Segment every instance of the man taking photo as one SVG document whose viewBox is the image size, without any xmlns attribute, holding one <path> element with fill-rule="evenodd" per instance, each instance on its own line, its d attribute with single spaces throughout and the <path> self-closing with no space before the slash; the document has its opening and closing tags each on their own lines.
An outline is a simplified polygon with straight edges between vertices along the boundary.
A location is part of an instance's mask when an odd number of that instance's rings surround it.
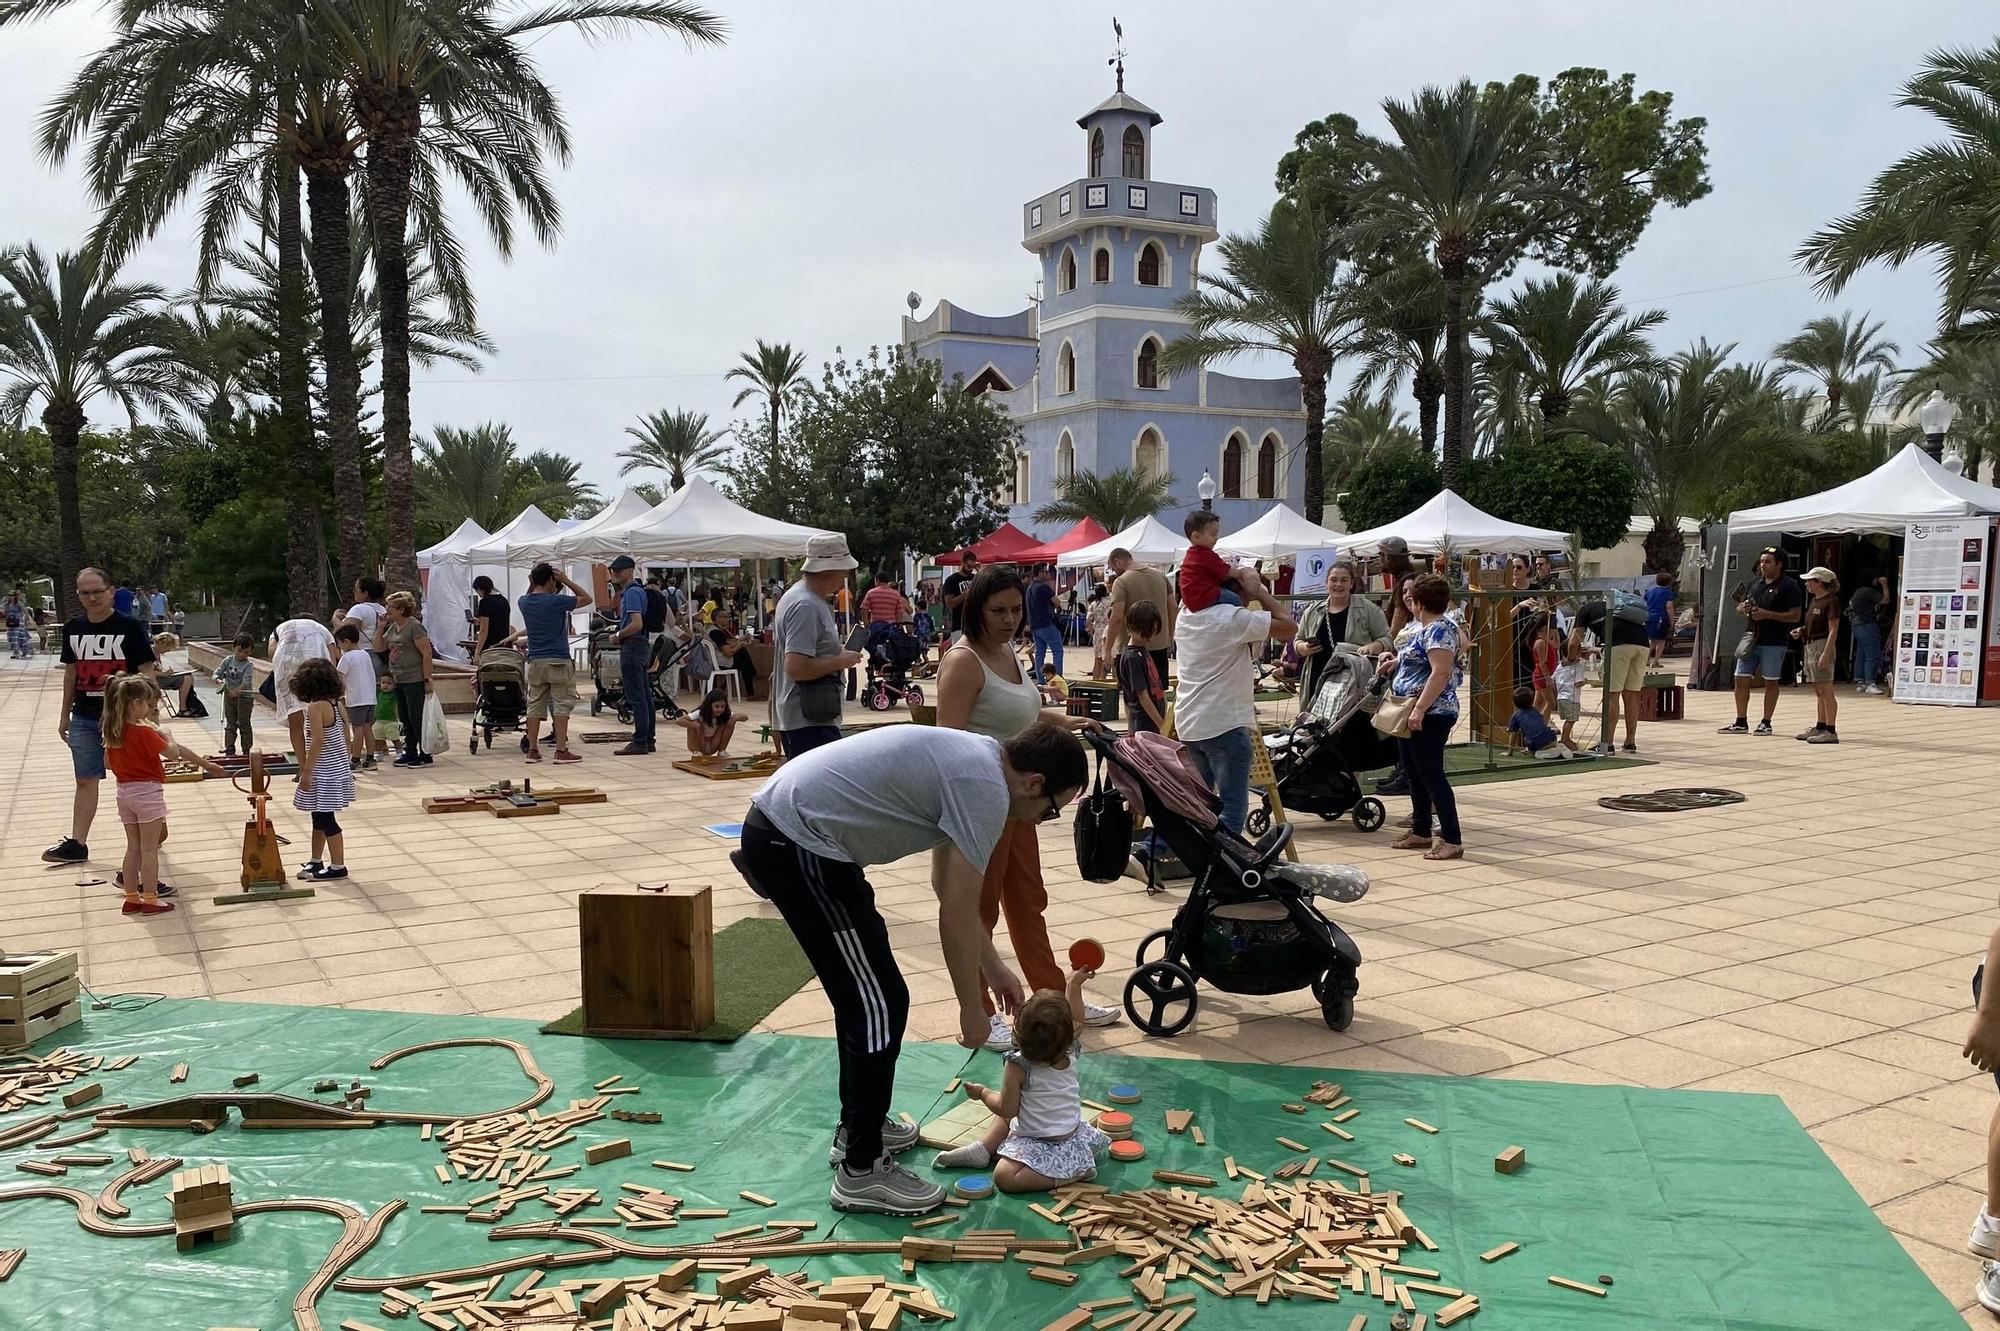
<svg viewBox="0 0 2000 1331">
<path fill-rule="evenodd" d="M 1762 718 L 1753 733 L 1767 736 L 1773 734 L 1773 721 L 1792 627 L 1800 623 L 1804 602 L 1803 584 L 1785 572 L 1783 552 L 1772 546 L 1761 551 L 1758 560 L 1759 578 L 1748 587 L 1735 609 L 1750 622 L 1748 649 L 1739 652 L 1734 667 L 1735 720 L 1718 730 L 1726 734 L 1752 733 L 1748 723 L 1748 704 L 1753 676 L 1762 676 L 1764 691 Z"/>
</svg>

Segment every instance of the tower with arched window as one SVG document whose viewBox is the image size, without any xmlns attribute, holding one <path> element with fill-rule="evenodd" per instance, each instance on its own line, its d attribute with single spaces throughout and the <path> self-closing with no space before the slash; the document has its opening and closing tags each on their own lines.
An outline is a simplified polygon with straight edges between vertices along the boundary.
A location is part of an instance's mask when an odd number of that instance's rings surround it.
<svg viewBox="0 0 2000 1331">
<path fill-rule="evenodd" d="M 1031 517 L 1069 474 L 1124 469 L 1173 478 L 1172 503 L 1159 517 L 1177 529 L 1180 513 L 1196 505 L 1196 485 L 1205 469 L 1215 477 L 1226 528 L 1246 526 L 1276 501 L 1298 505 L 1303 414 L 1298 380 L 1249 378 L 1217 370 L 1170 372 L 1165 350 L 1187 330 L 1176 306 L 1199 282 L 1204 248 L 1219 237 L 1214 191 L 1159 179 L 1156 134 L 1162 116 L 1123 90 L 1122 84 L 1077 121 L 1085 173 L 1023 205 L 1023 245 L 1039 262 L 1039 297 L 1027 310 L 1010 317 L 978 316 L 942 301 L 926 319 L 904 319 L 904 347 L 963 376 L 968 391 L 986 390 L 1019 419 L 1029 457 L 1017 463 L 1011 520 L 1028 530 L 1057 534 Z"/>
</svg>

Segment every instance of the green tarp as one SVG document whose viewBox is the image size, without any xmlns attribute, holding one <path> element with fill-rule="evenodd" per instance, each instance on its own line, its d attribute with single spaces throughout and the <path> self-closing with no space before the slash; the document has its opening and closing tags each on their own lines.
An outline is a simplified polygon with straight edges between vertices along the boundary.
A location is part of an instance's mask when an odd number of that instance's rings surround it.
<svg viewBox="0 0 2000 1331">
<path fill-rule="evenodd" d="M 1658 1328 L 1742 1331 L 1944 1331 L 1964 1325 L 1777 1099 L 1085 1054 L 1085 1094 L 1130 1081 L 1145 1093 L 1135 1113 L 1148 1160 L 1104 1167 L 1100 1180 L 1120 1190 L 1149 1186 L 1156 1166 L 1219 1173 L 1224 1154 L 1265 1172 L 1295 1156 L 1274 1139 L 1285 1135 L 1372 1172 L 1375 1187 L 1403 1189 L 1406 1211 L 1441 1247 L 1420 1260 L 1484 1300 L 1468 1331 Z M 260 1073 L 259 1089 L 308 1094 L 315 1079 L 363 1077 L 376 1109 L 472 1112 L 516 1103 L 529 1089 L 509 1051 L 491 1046 L 418 1053 L 375 1075 L 366 1064 L 397 1047 L 453 1036 L 502 1036 L 524 1042 L 556 1082 L 555 1109 L 614 1074 L 645 1089 L 616 1105 L 662 1112 L 662 1124 L 590 1123 L 556 1161 L 577 1164 L 587 1143 L 626 1135 L 634 1155 L 564 1179 L 615 1195 L 619 1182 L 640 1181 L 733 1215 L 630 1236 L 653 1244 L 692 1241 L 769 1216 L 819 1219 L 817 1238 L 898 1238 L 907 1221 L 840 1215 L 828 1209 L 826 1145 L 835 1109 L 836 1062 L 830 1040 L 752 1035 L 730 1046 L 543 1037 L 526 1021 L 167 1000 L 137 1013 L 93 1013 L 64 1042 L 96 1053 L 141 1055 L 127 1071 L 101 1074 L 106 1100 L 138 1104 L 188 1091 L 227 1090 L 234 1075 Z M 27 1260 L 0 1289 L 0 1326 L 12 1331 L 291 1326 L 290 1301 L 339 1235 L 331 1218 L 291 1213 L 244 1217 L 231 1241 L 177 1254 L 170 1239 L 91 1237 L 61 1200 L 5 1201 L 7 1192 L 39 1181 L 13 1170 L 27 1149 L 0 1154 L 0 1247 L 27 1247 Z M 435 1182 L 441 1150 L 410 1125 L 341 1131 L 246 1131 L 233 1123 L 212 1135 L 121 1128 L 79 1150 L 118 1150 L 117 1165 L 74 1169 L 63 1182 L 94 1193 L 122 1167 L 124 1146 L 231 1166 L 238 1199 L 317 1195 L 372 1209 L 398 1196 L 410 1203 L 353 1275 L 405 1275 L 568 1244 L 489 1240 L 486 1228 L 417 1207 L 466 1201 L 485 1187 Z M 921 1266 L 920 1275 L 967 1328 L 1039 1328 L 1081 1301 L 1129 1293 L 1110 1262 L 1091 1266 L 1073 1289 L 1042 1284 L 1015 1263 Z M 1221 1302 L 1183 1282 L 1199 1299 L 1196 1327 L 1343 1328 L 1357 1311 L 1385 1331 L 1390 1310 L 1352 1294 L 1340 1304 Z M 903 1051 L 896 1107 L 923 1118 L 945 1108 L 944 1085 L 968 1066 L 964 1050 L 922 1043 Z M 1319 1078 L 1339 1081 L 1354 1098 L 1351 1145 L 1284 1110 Z M 1026 1236 L 1061 1236 L 1014 1198 L 975 1204 L 962 1227 L 1013 1227 Z M 320 1306 L 329 1329 L 348 1317 L 380 1325 L 379 1298 L 334 1292 Z M 885 1258 L 841 1257 L 771 1265 L 821 1274 L 894 1270 Z M 126 1193 L 137 1223 L 166 1217 L 165 1180 Z M 662 1263 L 623 1259 L 561 1271 L 556 1277 L 642 1274 Z M 1166 1108 L 1194 1109 L 1210 1145 L 1164 1133 Z M 1604 1300 L 1548 1286 L 1549 1274 L 1616 1281 Z M 1526 1147 L 1530 1164 L 1512 1177 L 1495 1173 L 1492 1157 L 1509 1144 Z M 968 1076 L 998 1081 L 995 1055 L 972 1057 Z M 1477 1254 L 1511 1239 L 1524 1250 L 1489 1266 Z M 780 1202 L 769 1213 L 736 1197 L 746 1187 Z M 651 1168 L 658 1157 L 697 1163 L 693 1175 Z M 546 1219 L 550 1212 L 529 1201 L 509 1221 Z M 167 1084 L 173 1062 L 191 1065 L 185 1086 Z M 1434 1137 L 1404 1125 L 1407 1116 L 1438 1126 Z M 1417 1157 L 1413 1169 L 1390 1162 L 1396 1151 Z M 28 1116 L 0 1116 L 0 1132 Z"/>
</svg>

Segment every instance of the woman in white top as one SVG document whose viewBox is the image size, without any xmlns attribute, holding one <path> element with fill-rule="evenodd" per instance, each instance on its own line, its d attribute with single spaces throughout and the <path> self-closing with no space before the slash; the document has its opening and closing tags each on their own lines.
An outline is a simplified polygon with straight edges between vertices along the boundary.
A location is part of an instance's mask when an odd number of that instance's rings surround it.
<svg viewBox="0 0 2000 1331">
<path fill-rule="evenodd" d="M 1013 644 L 1024 614 L 1024 584 L 1010 568 L 991 566 L 981 569 L 969 585 L 960 606 L 961 639 L 943 655 L 937 686 L 937 725 L 1008 740 L 1043 720 L 1077 731 L 1089 723 L 1060 709 L 1044 709 L 1040 690 L 1021 663 Z M 1066 974 L 1055 958 L 1044 918 L 1048 903 L 1040 861 L 1039 838 L 1035 824 L 1009 822 L 989 860 L 980 901 L 981 919 L 990 937 L 1004 912 L 1022 976 L 1031 990 L 1063 989 Z M 987 1047 L 1003 1051 L 1014 1048 L 1012 1032 L 1005 1018 L 995 1011 L 990 993 L 985 997 L 991 1028 Z M 1115 1008 L 1086 1004 L 1085 1023 L 1106 1026 L 1119 1018 Z"/>
</svg>

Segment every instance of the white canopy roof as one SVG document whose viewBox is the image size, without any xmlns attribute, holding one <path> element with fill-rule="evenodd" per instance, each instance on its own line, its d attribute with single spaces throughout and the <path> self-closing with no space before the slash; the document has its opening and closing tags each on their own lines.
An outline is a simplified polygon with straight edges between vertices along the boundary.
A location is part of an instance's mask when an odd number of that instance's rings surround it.
<svg viewBox="0 0 2000 1331">
<path fill-rule="evenodd" d="M 486 531 L 471 519 L 467 518 L 444 540 L 415 554 L 418 568 L 429 568 L 441 560 L 486 538 Z"/>
<path fill-rule="evenodd" d="M 1523 553 L 1564 548 L 1568 538 L 1561 532 L 1507 522 L 1479 509 L 1448 488 L 1405 517 L 1373 529 L 1340 537 L 1337 542 L 1343 554 L 1365 557 L 1378 553 L 1383 540 L 1392 536 L 1403 537 L 1412 553 L 1435 554 L 1448 547 L 1456 552 Z"/>
<path fill-rule="evenodd" d="M 1914 442 L 1869 474 L 1820 493 L 1773 505 L 1733 512 L 1729 519 L 1730 529 L 1828 534 L 1900 531 L 1908 522 L 1945 519 L 2000 512 L 2000 490 L 1948 471 Z"/>
<path fill-rule="evenodd" d="M 1226 557 L 1255 560 L 1271 560 L 1293 555 L 1305 550 L 1335 547 L 1345 542 L 1347 537 L 1309 521 L 1296 511 L 1283 505 L 1276 505 L 1250 525 L 1216 543 L 1217 552 Z"/>
<path fill-rule="evenodd" d="M 1128 550 L 1137 564 L 1159 567 L 1172 566 L 1189 546 L 1188 541 L 1149 515 L 1095 544 L 1062 554 L 1056 561 L 1059 567 L 1070 568 L 1100 566 L 1107 563 L 1112 550 L 1122 548 Z"/>
<path fill-rule="evenodd" d="M 698 475 L 659 505 L 627 522 L 600 530 L 593 538 L 593 548 L 584 552 L 603 559 L 624 552 L 641 561 L 684 563 L 692 561 L 793 558 L 805 556 L 810 540 L 835 533 L 760 515 L 735 503 Z"/>
<path fill-rule="evenodd" d="M 1651 516 L 1643 513 L 1633 514 L 1627 529 L 1627 537 L 1644 537 L 1652 531 L 1655 522 Z M 1690 538 L 1700 536 L 1701 524 L 1697 519 L 1682 516 L 1678 521 L 1678 528 L 1681 535 Z"/>
<path fill-rule="evenodd" d="M 510 545 L 507 557 L 513 563 L 540 561 L 567 562 L 579 559 L 596 558 L 597 537 L 607 531 L 630 522 L 648 512 L 651 507 L 643 496 L 628 487 L 601 511 L 571 527 L 550 532 L 522 543 Z M 624 550 L 620 547 L 603 556 L 607 559 Z"/>
<path fill-rule="evenodd" d="M 512 520 L 484 539 L 457 550 L 447 552 L 446 558 L 449 562 L 473 565 L 506 565 L 511 547 L 557 532 L 559 525 L 531 504 Z"/>
</svg>

